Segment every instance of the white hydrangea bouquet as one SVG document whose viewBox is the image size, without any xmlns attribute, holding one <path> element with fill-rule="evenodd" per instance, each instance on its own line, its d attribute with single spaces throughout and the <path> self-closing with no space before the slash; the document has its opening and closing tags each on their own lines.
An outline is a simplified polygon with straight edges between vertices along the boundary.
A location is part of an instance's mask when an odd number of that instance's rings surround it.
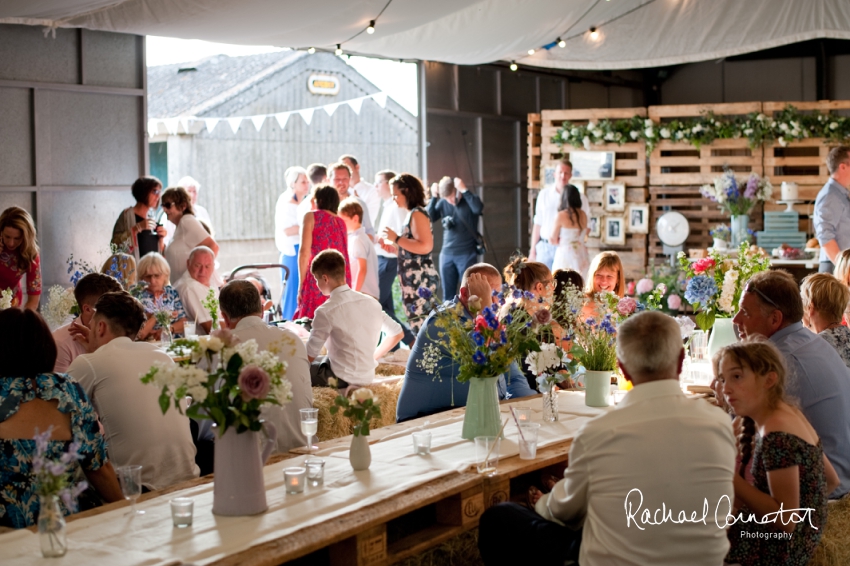
<svg viewBox="0 0 850 566">
<path fill-rule="evenodd" d="M 159 403 L 164 414 L 172 403 L 176 409 L 192 418 L 214 420 L 221 436 L 230 427 L 235 426 L 237 433 L 261 430 L 260 411 L 263 404 L 284 405 L 292 399 L 291 384 L 285 377 L 286 365 L 277 356 L 274 345 L 268 350 L 260 351 L 255 340 L 239 342 L 229 330 L 216 330 L 211 335 L 193 339 L 178 339 L 167 348 L 179 360 L 175 366 L 157 362 L 141 379 L 142 383 L 151 384 L 161 389 Z M 182 403 L 187 395 L 193 401 L 184 413 Z M 201 364 L 210 370 L 201 369 Z"/>
<path fill-rule="evenodd" d="M 535 375 L 539 390 L 544 391 L 551 390 L 554 385 L 564 382 L 585 373 L 585 369 L 575 359 L 570 359 L 567 352 L 555 343 L 540 343 L 540 351 L 532 351 L 527 354 L 525 361 L 531 372 Z"/>
<path fill-rule="evenodd" d="M 47 300 L 41 310 L 41 314 L 52 331 L 62 326 L 69 317 L 78 313 L 78 306 L 74 294 L 74 288 L 65 288 L 59 285 L 54 285 L 49 288 Z"/>
<path fill-rule="evenodd" d="M 11 289 L 5 289 L 0 292 L 0 310 L 11 308 L 13 297 L 13 293 Z"/>
</svg>

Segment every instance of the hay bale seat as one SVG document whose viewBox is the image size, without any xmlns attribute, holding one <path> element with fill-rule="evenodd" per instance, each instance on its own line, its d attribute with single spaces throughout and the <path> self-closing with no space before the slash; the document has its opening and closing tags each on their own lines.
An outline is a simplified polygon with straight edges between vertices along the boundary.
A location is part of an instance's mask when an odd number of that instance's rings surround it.
<svg viewBox="0 0 850 566">
<path fill-rule="evenodd" d="M 813 558 L 808 566 L 845 566 L 850 564 L 850 497 L 845 497 L 840 500 L 829 504 L 827 522 L 822 538 Z"/>
<path fill-rule="evenodd" d="M 338 393 L 337 389 L 325 387 L 313 387 L 313 406 L 319 410 L 318 417 L 319 422 L 317 436 L 320 442 L 351 435 L 352 431 L 352 424 L 350 420 L 342 415 L 342 411 L 331 415 L 330 410 Z M 379 401 L 382 417 L 374 419 L 369 428 L 378 428 L 396 423 L 396 407 L 401 389 L 403 376 L 397 374 L 393 377 L 377 378 L 369 388 L 375 393 Z"/>
</svg>

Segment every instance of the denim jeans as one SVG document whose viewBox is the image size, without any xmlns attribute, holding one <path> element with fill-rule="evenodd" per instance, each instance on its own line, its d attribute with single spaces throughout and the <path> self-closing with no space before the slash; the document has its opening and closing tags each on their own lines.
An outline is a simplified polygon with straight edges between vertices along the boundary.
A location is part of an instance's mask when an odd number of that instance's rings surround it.
<svg viewBox="0 0 850 566">
<path fill-rule="evenodd" d="M 536 252 L 536 261 L 545 264 L 551 270 L 553 263 L 557 246 L 551 244 L 547 241 L 539 240 L 535 248 Z"/>
<path fill-rule="evenodd" d="M 439 258 L 439 267 L 443 290 L 443 294 L 444 300 L 449 300 L 457 294 L 462 276 L 466 269 L 477 262 L 478 257 L 475 251 L 463 254 L 454 254 L 450 252 L 442 251 Z"/>
</svg>

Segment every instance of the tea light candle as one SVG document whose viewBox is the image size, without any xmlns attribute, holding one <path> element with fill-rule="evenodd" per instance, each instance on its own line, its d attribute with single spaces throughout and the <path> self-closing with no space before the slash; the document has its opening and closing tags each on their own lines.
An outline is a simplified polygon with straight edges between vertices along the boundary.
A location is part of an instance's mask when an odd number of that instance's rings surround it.
<svg viewBox="0 0 850 566">
<path fill-rule="evenodd" d="M 514 410 L 516 417 L 520 424 L 529 423 L 531 422 L 531 408 L 520 407 L 522 408 L 515 408 Z"/>
<path fill-rule="evenodd" d="M 306 468 L 302 467 L 291 467 L 284 469 L 284 477 L 287 493 L 292 494 L 298 494 L 303 492 L 306 484 Z"/>
</svg>

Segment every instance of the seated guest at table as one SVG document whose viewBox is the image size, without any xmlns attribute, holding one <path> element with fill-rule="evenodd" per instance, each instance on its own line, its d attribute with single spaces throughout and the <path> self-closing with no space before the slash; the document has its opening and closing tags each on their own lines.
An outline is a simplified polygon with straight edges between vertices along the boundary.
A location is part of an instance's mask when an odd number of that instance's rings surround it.
<svg viewBox="0 0 850 566">
<path fill-rule="evenodd" d="M 252 339 L 256 341 L 260 350 L 271 350 L 287 365 L 286 376 L 292 386 L 292 401 L 284 406 L 264 405 L 262 409 L 262 417 L 276 426 L 278 434 L 276 451 L 282 453 L 306 444 L 306 438 L 300 431 L 300 409 L 313 407 L 312 389 L 310 382 L 310 368 L 305 347 L 300 338 L 290 330 L 268 325 L 262 319 L 261 298 L 256 288 L 251 282 L 244 280 L 235 280 L 224 286 L 220 294 L 220 305 L 224 321 L 238 339 L 243 342 Z"/>
<path fill-rule="evenodd" d="M 586 305 L 582 313 L 582 319 L 600 316 L 599 306 L 595 300 L 595 295 L 604 291 L 613 293 L 622 298 L 625 294 L 626 288 L 623 264 L 615 251 L 606 251 L 598 254 L 591 263 L 588 273 L 588 277 L 585 281 L 585 290 L 590 300 Z"/>
<path fill-rule="evenodd" d="M 140 382 L 139 376 L 149 371 L 155 361 L 170 365 L 174 363 L 166 353 L 152 344 L 132 341 L 145 319 L 145 313 L 141 303 L 126 292 L 103 294 L 96 303 L 90 331 L 84 332 L 81 338 L 92 353 L 79 356 L 68 369 L 68 374 L 82 386 L 100 417 L 110 455 L 117 466 L 142 465 L 142 484 L 150 490 L 162 489 L 174 484 L 198 477 L 199 469 L 194 462 L 195 450 L 190 431 L 189 418 L 175 410 L 170 410 L 163 414 L 159 404 L 160 389 Z"/>
<path fill-rule="evenodd" d="M 199 246 L 205 246 L 211 249 L 216 255 L 220 247 L 195 216 L 190 197 L 185 189 L 178 187 L 165 189 L 162 195 L 162 206 L 168 218 L 176 227 L 173 238 L 166 248 L 164 255 L 170 267 L 175 281 L 180 279 L 187 268 L 187 261 L 191 250 Z"/>
<path fill-rule="evenodd" d="M 785 271 L 772 270 L 756 274 L 748 282 L 740 298 L 739 311 L 733 319 L 743 338 L 760 335 L 768 338 L 782 354 L 788 370 L 787 391 L 789 396 L 798 400 L 800 408 L 821 439 L 825 453 L 835 468 L 841 483 L 830 495 L 831 499 L 839 498 L 850 491 L 850 371 L 836 351 L 824 339 L 804 328 L 801 322 L 804 313 L 800 292 L 793 277 Z"/>
<path fill-rule="evenodd" d="M 499 271 L 491 264 L 479 263 L 468 268 L 462 276 L 459 294 L 439 307 L 428 316 L 419 332 L 407 362 L 404 379 L 397 406 L 396 413 L 398 422 L 466 406 L 469 384 L 457 382 L 456 377 L 459 370 L 455 356 L 439 336 L 440 330 L 436 325 L 438 310 L 454 308 L 458 303 L 463 304 L 467 317 L 469 313 L 466 307 L 469 299 L 472 295 L 495 302 L 493 292 L 501 291 L 502 280 Z M 500 399 L 525 397 L 536 393 L 530 386 L 514 362 L 507 373 L 507 382 L 504 374 L 499 377 L 498 388 Z M 440 352 L 440 359 L 436 366 L 436 374 L 429 373 L 422 366 L 426 351 L 430 345 L 436 345 Z"/>
<path fill-rule="evenodd" d="M 319 289 L 329 299 L 316 309 L 309 339 L 306 346 L 308 358 L 311 363 L 311 380 L 313 386 L 328 387 L 330 378 L 336 378 L 338 388 L 342 389 L 352 385 L 361 387 L 370 385 L 374 379 L 377 360 L 388 353 L 403 337 L 402 327 L 385 313 L 376 299 L 353 290 L 346 283 L 346 262 L 342 254 L 335 250 L 325 250 L 317 255 L 311 263 L 311 273 Z M 327 343 L 328 356 L 317 359 L 322 348 Z"/>
<path fill-rule="evenodd" d="M 827 496 L 838 484 L 838 477 L 824 454 L 818 435 L 799 409 L 787 403 L 784 397 L 786 370 L 781 353 L 768 341 L 749 341 L 724 347 L 714 358 L 713 367 L 720 390 L 736 415 L 744 419 L 743 434 L 738 438 L 741 449 L 741 464 L 734 480 L 736 508 L 732 514 L 754 515 L 765 523 L 739 521 L 726 531 L 731 547 L 725 561 L 745 565 L 808 564 L 821 538 L 827 517 Z M 790 512 L 771 520 L 769 514 L 778 514 L 780 509 L 812 509 L 808 517 L 793 519 Z M 754 486 L 747 482 L 744 472 L 752 459 Z M 788 533 L 791 539 L 768 538 L 778 533 Z M 753 453 L 754 432 L 759 434 Z"/>
<path fill-rule="evenodd" d="M 131 289 L 130 293 L 142 303 L 147 316 L 147 320 L 139 332 L 138 340 L 160 340 L 162 327 L 153 314 L 160 309 L 172 311 L 171 331 L 175 337 L 182 337 L 184 323 L 187 319 L 186 314 L 178 293 L 169 283 L 171 273 L 169 265 L 162 255 L 153 252 L 143 257 L 138 265 L 138 270 L 140 283 Z"/>
<path fill-rule="evenodd" d="M 80 464 L 88 482 L 106 503 L 122 500 L 123 495 L 107 453 L 106 444 L 98 424 L 97 416 L 81 386 L 62 374 L 51 373 L 56 360 L 56 348 L 48 326 L 35 311 L 10 308 L 0 312 L 0 527 L 22 528 L 35 525 L 39 512 L 39 498 L 36 492 L 32 459 L 36 452 L 35 434 L 52 428 L 46 454 L 47 458 L 58 460 L 72 442 L 78 443 L 78 452 L 82 457 Z M 65 514 L 71 511 L 60 503 Z"/>
<path fill-rule="evenodd" d="M 850 368 L 850 328 L 841 324 L 845 306 L 850 300 L 850 289 L 831 275 L 826 273 L 808 275 L 801 283 L 801 294 L 804 312 L 803 317 L 803 325 L 810 330 L 818 334 L 836 350 L 846 365 Z"/>
<path fill-rule="evenodd" d="M 556 269 L 553 273 L 553 277 L 555 281 L 554 301 L 557 301 L 558 299 L 566 289 L 568 285 L 578 289 L 584 289 L 584 279 L 580 273 L 572 269 Z"/>
<path fill-rule="evenodd" d="M 641 514 L 665 509 L 700 516 L 706 500 L 712 512 L 720 500 L 732 497 L 736 447 L 730 419 L 724 412 L 702 400 L 686 399 L 677 380 L 685 357 L 678 325 L 673 318 L 658 312 L 644 312 L 630 317 L 618 327 L 617 354 L 619 368 L 634 387 L 615 408 L 585 423 L 572 442 L 564 476 L 546 496 L 534 490 L 531 499 L 536 501 L 534 512 L 515 503 L 501 503 L 485 511 L 480 520 L 478 545 L 485 564 L 514 564 L 563 565 L 568 558 L 585 565 L 695 565 L 716 566 L 722 563 L 729 547 L 725 532 L 710 518 L 705 522 L 660 521 L 646 523 Z M 522 544 L 504 544 L 506 533 Z"/>
<path fill-rule="evenodd" d="M 57 373 L 64 373 L 75 358 L 80 355 L 86 353 L 85 347 L 79 342 L 75 340 L 71 330 L 74 323 L 88 327 L 94 314 L 94 306 L 98 299 L 105 293 L 123 291 L 122 287 L 116 279 L 110 276 L 97 273 L 89 273 L 80 279 L 74 289 L 74 296 L 80 311 L 79 316 L 73 321 L 55 330 L 53 335 L 57 348 L 57 357 L 53 371 Z"/>
<path fill-rule="evenodd" d="M 42 285 L 39 248 L 37 243 L 35 226 L 29 213 L 20 207 L 9 207 L 0 214 L 0 291 L 8 289 L 12 291 L 12 307 L 37 310 L 42 290 Z M 23 288 L 21 282 L 26 275 L 26 303 L 23 302 Z"/>
<path fill-rule="evenodd" d="M 850 286 L 850 248 L 840 253 L 835 267 L 834 274 L 837 279 L 846 286 Z M 850 325 L 850 304 L 849 302 L 844 311 L 843 321 L 842 321 L 845 326 Z"/>
<path fill-rule="evenodd" d="M 361 222 L 361 218 L 363 211 L 362 207 L 355 199 L 349 198 L 341 203 L 339 209 L 339 217 L 345 222 L 348 233 L 348 256 L 353 289 L 378 299 L 380 295 L 378 279 L 378 260 L 373 241 L 366 234 Z"/>
<path fill-rule="evenodd" d="M 211 285 L 211 278 L 215 269 L 215 256 L 212 250 L 204 246 L 198 246 L 192 250 L 187 261 L 187 270 L 174 286 L 178 293 L 188 318 L 196 323 L 196 330 L 198 335 L 206 335 L 210 333 L 212 324 L 212 318 L 208 310 L 201 303 L 205 301 L 210 290 L 214 292 L 216 299 L 218 299 L 219 292 L 217 288 Z"/>
<path fill-rule="evenodd" d="M 133 256 L 125 253 L 117 253 L 110 256 L 104 264 L 100 272 L 115 278 L 122 285 L 123 289 L 128 291 L 137 283 L 136 270 L 136 261 Z"/>
</svg>

